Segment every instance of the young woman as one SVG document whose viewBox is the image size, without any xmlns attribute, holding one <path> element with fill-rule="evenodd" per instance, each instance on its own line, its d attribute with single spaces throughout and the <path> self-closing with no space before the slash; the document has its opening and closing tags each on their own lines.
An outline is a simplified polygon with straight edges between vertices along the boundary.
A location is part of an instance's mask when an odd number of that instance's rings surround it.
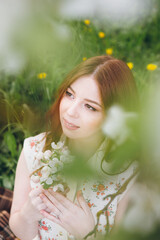
<svg viewBox="0 0 160 240">
<path fill-rule="evenodd" d="M 107 174 L 106 164 L 104 172 L 101 166 L 102 161 L 106 156 L 106 151 L 108 144 L 108 140 L 102 131 L 101 127 L 106 116 L 106 110 L 110 108 L 113 104 L 119 104 L 127 111 L 135 112 L 137 106 L 138 98 L 136 86 L 131 72 L 127 65 L 122 61 L 109 56 L 98 56 L 91 58 L 80 64 L 73 70 L 68 75 L 60 87 L 55 101 L 47 115 L 48 130 L 44 133 L 25 139 L 24 146 L 17 165 L 14 194 L 10 220 L 10 226 L 15 235 L 22 240 L 39 239 L 68 239 L 73 238 L 82 239 L 95 230 L 104 233 L 109 232 L 112 228 L 116 220 L 120 220 L 127 203 L 127 192 L 133 182 L 136 166 L 134 162 L 121 172 L 114 174 Z M 47 190 L 43 189 L 39 182 L 34 182 L 30 176 L 35 169 L 35 157 L 39 152 L 49 149 L 52 142 L 63 141 L 73 154 L 81 154 L 88 164 L 97 171 L 97 176 L 101 176 L 101 180 L 95 178 L 79 182 L 77 181 L 70 181 L 69 188 L 70 189 L 66 195 L 56 192 L 51 189 Z M 121 189 L 124 184 L 125 186 L 123 194 L 119 194 Z M 104 201 L 104 196 L 108 196 Z"/>
</svg>

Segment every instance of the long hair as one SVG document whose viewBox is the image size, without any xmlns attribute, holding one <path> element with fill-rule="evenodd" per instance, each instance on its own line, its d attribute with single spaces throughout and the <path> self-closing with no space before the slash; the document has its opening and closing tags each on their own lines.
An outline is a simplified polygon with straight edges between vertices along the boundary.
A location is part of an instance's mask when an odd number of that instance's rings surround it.
<svg viewBox="0 0 160 240">
<path fill-rule="evenodd" d="M 102 101 L 106 110 L 114 104 L 118 104 L 122 106 L 126 111 L 137 111 L 138 101 L 138 95 L 136 86 L 133 75 L 126 63 L 121 60 L 105 55 L 101 55 L 103 56 L 98 56 L 90 58 L 76 66 L 66 77 L 57 92 L 55 101 L 49 110 L 46 115 L 46 142 L 44 147 L 44 151 L 45 150 L 50 147 L 51 141 L 57 142 L 60 138 L 62 131 L 60 120 L 59 111 L 59 106 L 64 93 L 69 86 L 75 81 L 80 78 L 84 76 L 92 76 L 97 82 L 100 92 Z"/>
</svg>

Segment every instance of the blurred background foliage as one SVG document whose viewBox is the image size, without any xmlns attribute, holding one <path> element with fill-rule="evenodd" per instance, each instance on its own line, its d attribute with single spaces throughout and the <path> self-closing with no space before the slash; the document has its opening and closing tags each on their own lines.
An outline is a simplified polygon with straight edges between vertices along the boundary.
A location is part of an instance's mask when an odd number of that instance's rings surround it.
<svg viewBox="0 0 160 240">
<path fill-rule="evenodd" d="M 25 137 L 30 136 L 43 131 L 45 113 L 54 100 L 56 90 L 66 75 L 74 66 L 90 57 L 97 55 L 108 54 L 121 59 L 127 63 L 132 70 L 140 93 L 140 98 L 143 100 L 145 89 L 151 88 L 157 82 L 159 73 L 160 51 L 160 15 L 159 13 L 160 5 L 159 1 L 153 1 L 152 7 L 148 11 L 149 15 L 138 20 L 134 24 L 127 22 L 122 26 L 111 20 L 101 19 L 97 16 L 74 18 L 63 17 L 55 10 L 59 9 L 59 3 L 56 1 L 46 1 L 45 6 L 41 0 L 38 6 L 36 1 L 25 8 L 25 17 L 19 16 L 13 19 L 12 26 L 8 29 L 7 41 L 8 45 L 0 46 L 1 62 L 0 87 L 0 142 L 1 146 L 0 151 L 0 165 L 1 163 L 0 185 L 13 189 L 14 178 L 16 163 Z M 155 65 L 149 69 L 149 64 Z M 8 47 L 5 53 L 4 47 Z M 18 55 L 19 61 L 16 60 Z M 8 49 L 12 50 L 8 53 Z"/>
<path fill-rule="evenodd" d="M 1 34 L 0 51 L 0 61 L 1 65 L 0 70 L 0 185 L 13 190 L 16 166 L 18 158 L 22 149 L 24 138 L 42 132 L 44 128 L 45 113 L 53 102 L 55 98 L 56 90 L 67 74 L 74 66 L 90 57 L 98 55 L 109 54 L 126 62 L 132 71 L 136 81 L 139 92 L 143 112 L 142 117 L 141 141 L 144 142 L 144 150 L 141 163 L 143 171 L 142 175 L 146 182 L 149 178 L 155 182 L 160 183 L 157 165 L 160 154 L 156 151 L 155 157 L 151 149 L 158 149 L 159 139 L 154 136 L 159 133 L 158 121 L 160 113 L 158 102 L 160 99 L 156 93 L 156 89 L 160 89 L 158 84 L 159 80 L 160 62 L 160 0 L 146 1 L 138 1 L 144 3 L 137 14 L 132 19 L 129 15 L 123 22 L 108 18 L 107 14 L 103 16 L 100 11 L 93 9 L 92 15 L 89 11 L 82 15 L 79 9 L 76 16 L 76 11 L 75 4 L 80 8 L 77 0 L 59 1 L 52 1 L 46 0 L 44 5 L 43 1 L 22 1 L 16 0 L 17 5 L 7 0 L 6 5 L 2 3 L 3 14 L 0 10 L 0 30 Z M 136 235 L 124 232 L 120 229 L 120 237 L 118 239 L 135 239 Z M 137 238 L 139 239 L 158 239 L 159 231 L 156 227 L 155 236 L 149 235 Z M 151 114 L 145 109 L 149 106 L 152 111 L 154 102 L 155 109 L 143 126 L 143 120 Z M 150 158 L 156 158 L 155 169 L 151 163 Z M 99 6 L 96 0 L 94 0 L 91 5 Z M 90 9 L 90 5 L 86 2 L 86 9 Z M 70 6 L 74 6 L 73 10 L 68 12 Z M 106 7 L 106 11 L 110 8 L 109 3 Z M 126 2 L 121 0 L 117 5 Z M 129 1 L 132 9 L 133 1 Z M 117 238 L 116 232 L 112 239 Z M 151 133 L 147 132 L 150 127 Z M 68 15 L 63 14 L 65 10 Z M 152 99 L 156 95 L 156 100 Z M 141 17 L 141 10 L 143 13 Z M 144 171 L 144 164 L 146 167 Z"/>
</svg>

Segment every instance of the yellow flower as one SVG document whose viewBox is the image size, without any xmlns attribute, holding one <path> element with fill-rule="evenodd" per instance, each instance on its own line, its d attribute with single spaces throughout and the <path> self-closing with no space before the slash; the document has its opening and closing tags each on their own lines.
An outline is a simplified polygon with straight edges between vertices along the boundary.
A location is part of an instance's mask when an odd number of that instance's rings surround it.
<svg viewBox="0 0 160 240">
<path fill-rule="evenodd" d="M 105 33 L 104 32 L 100 32 L 98 33 L 99 37 L 100 38 L 104 38 L 105 37 Z"/>
<path fill-rule="evenodd" d="M 128 62 L 127 64 L 130 69 L 133 69 L 134 66 L 132 62 Z"/>
<path fill-rule="evenodd" d="M 87 60 L 87 58 L 85 57 L 83 57 L 83 61 Z"/>
<path fill-rule="evenodd" d="M 39 73 L 37 76 L 38 79 L 45 79 L 47 75 L 44 71 L 43 73 Z"/>
<path fill-rule="evenodd" d="M 112 55 L 113 51 L 113 49 L 111 48 L 107 48 L 106 50 L 106 54 L 111 55 Z"/>
<path fill-rule="evenodd" d="M 84 19 L 84 23 L 87 25 L 91 24 L 90 23 L 90 20 L 86 19 L 85 21 Z"/>
<path fill-rule="evenodd" d="M 155 64 L 148 64 L 146 68 L 147 68 L 147 70 L 153 71 L 157 69 L 157 65 Z"/>
</svg>

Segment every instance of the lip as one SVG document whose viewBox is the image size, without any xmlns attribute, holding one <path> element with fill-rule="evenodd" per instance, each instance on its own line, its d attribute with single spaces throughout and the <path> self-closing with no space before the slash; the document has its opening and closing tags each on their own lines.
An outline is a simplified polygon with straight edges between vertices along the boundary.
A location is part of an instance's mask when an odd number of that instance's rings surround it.
<svg viewBox="0 0 160 240">
<path fill-rule="evenodd" d="M 65 125 L 67 124 L 67 127 L 72 128 L 78 128 L 80 127 L 72 123 L 67 121 L 67 120 L 63 118 Z M 68 126 L 69 123 L 71 126 Z"/>
</svg>

